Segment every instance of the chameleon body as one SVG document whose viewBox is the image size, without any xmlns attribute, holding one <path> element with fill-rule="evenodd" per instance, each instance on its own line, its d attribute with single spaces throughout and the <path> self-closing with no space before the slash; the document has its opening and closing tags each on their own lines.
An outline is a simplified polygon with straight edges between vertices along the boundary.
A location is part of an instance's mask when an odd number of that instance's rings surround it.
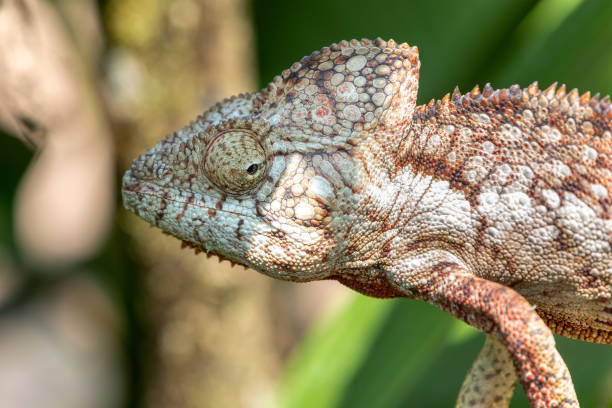
<svg viewBox="0 0 612 408">
<path fill-rule="evenodd" d="M 518 375 L 532 407 L 578 407 L 569 372 L 555 347 L 552 333 L 593 342 L 612 343 L 612 109 L 609 99 L 554 86 L 541 90 L 535 85 L 494 90 L 489 85 L 462 95 L 458 90 L 424 106 L 416 106 L 420 62 L 416 48 L 389 40 L 341 41 L 303 58 L 257 94 L 242 94 L 223 101 L 137 158 L 123 178 L 123 198 L 126 208 L 193 247 L 249 267 L 275 278 L 296 281 L 334 279 L 364 294 L 377 297 L 412 297 L 428 301 L 488 334 L 486 343 L 465 380 L 456 404 L 460 407 L 507 407 Z"/>
</svg>

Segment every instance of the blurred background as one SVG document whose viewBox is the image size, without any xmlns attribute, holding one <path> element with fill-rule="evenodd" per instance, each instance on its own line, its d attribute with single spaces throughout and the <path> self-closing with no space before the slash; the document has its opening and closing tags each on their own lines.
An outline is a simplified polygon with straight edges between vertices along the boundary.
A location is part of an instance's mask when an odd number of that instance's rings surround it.
<svg viewBox="0 0 612 408">
<path fill-rule="evenodd" d="M 612 4 L 609 0 L 389 1 L 384 2 L 311 0 L 307 2 L 249 0 L 0 0 L 0 407 L 100 407 L 450 407 L 464 377 L 484 340 L 483 335 L 428 305 L 418 301 L 365 299 L 334 282 L 295 284 L 277 282 L 249 270 L 196 255 L 120 207 L 119 178 L 134 157 L 164 135 L 183 126 L 217 100 L 236 93 L 257 90 L 303 55 L 342 39 L 384 37 L 419 45 L 422 63 L 419 103 L 443 96 L 458 84 L 463 92 L 490 81 L 496 88 L 538 80 L 544 88 L 555 81 L 604 95 L 612 93 Z M 583 407 L 612 407 L 612 347 L 556 338 L 571 372 Z M 528 406 L 519 386 L 512 407 Z"/>
</svg>

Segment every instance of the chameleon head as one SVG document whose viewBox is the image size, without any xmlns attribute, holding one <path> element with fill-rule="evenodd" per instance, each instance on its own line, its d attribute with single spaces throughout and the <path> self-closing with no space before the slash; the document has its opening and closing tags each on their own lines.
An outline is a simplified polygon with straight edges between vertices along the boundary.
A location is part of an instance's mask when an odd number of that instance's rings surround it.
<svg viewBox="0 0 612 408">
<path fill-rule="evenodd" d="M 308 280 L 325 278 L 346 267 L 343 263 L 347 253 L 358 253 L 365 264 L 375 262 L 377 248 L 371 235 L 377 228 L 371 219 L 372 208 L 368 208 L 368 185 L 373 182 L 364 176 L 385 177 L 393 164 L 393 153 L 400 135 L 406 133 L 416 101 L 419 62 L 417 48 L 378 39 L 343 42 L 322 49 L 294 64 L 260 93 L 240 95 L 224 100 L 181 130 L 169 136 L 135 160 L 123 179 L 123 199 L 125 207 L 151 223 L 194 246 L 281 279 Z"/>
</svg>

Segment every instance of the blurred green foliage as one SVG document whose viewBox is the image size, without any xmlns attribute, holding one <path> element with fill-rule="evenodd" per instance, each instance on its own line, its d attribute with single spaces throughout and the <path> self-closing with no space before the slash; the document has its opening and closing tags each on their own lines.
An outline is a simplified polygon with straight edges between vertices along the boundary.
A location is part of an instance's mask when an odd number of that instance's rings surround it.
<svg viewBox="0 0 612 408">
<path fill-rule="evenodd" d="M 13 199 L 18 183 L 28 164 L 32 156 L 32 152 L 25 146 L 23 142 L 7 134 L 0 129 L 0 139 L 2 142 L 0 152 L 0 173 L 2 176 L 0 179 L 0 244 L 3 250 L 8 251 L 15 255 L 16 251 L 15 244 L 13 240 L 13 232 L 12 211 Z"/>
<path fill-rule="evenodd" d="M 262 87 L 293 62 L 317 49 L 343 39 L 380 37 L 419 46 L 422 63 L 419 102 L 423 103 L 452 91 L 456 84 L 465 93 L 476 84 L 491 82 L 494 88 L 506 87 L 514 83 L 525 86 L 537 79 L 543 88 L 556 81 L 581 90 L 612 94 L 612 3 L 608 0 L 547 0 L 538 2 L 526 0 L 447 2 L 390 0 L 385 2 L 312 0 L 307 2 L 286 2 L 279 0 L 255 0 L 254 13 Z M 426 304 L 408 300 L 378 300 L 357 296 L 343 310 L 317 325 L 293 354 L 280 389 L 279 398 L 281 407 L 448 407 L 453 405 L 464 376 L 483 343 L 483 335 Z M 612 407 L 612 347 L 557 337 L 558 346 L 570 369 L 582 407 Z M 529 406 L 519 386 L 511 406 L 520 408 Z"/>
</svg>

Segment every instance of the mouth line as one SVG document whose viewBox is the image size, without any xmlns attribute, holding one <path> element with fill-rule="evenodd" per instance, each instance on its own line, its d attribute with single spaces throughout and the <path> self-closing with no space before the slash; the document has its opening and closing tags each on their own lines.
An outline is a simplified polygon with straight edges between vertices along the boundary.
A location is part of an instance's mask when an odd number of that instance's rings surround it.
<svg viewBox="0 0 612 408">
<path fill-rule="evenodd" d="M 126 193 L 133 194 L 139 197 L 154 197 L 160 199 L 183 205 L 187 204 L 196 207 L 205 211 L 212 211 L 224 213 L 233 215 L 239 217 L 246 217 L 252 219 L 257 220 L 258 218 L 254 216 L 242 213 L 215 208 L 199 204 L 195 202 L 190 202 L 186 199 L 179 199 L 172 197 L 174 196 L 169 197 L 166 195 L 153 192 L 145 191 L 135 191 L 128 187 L 122 187 L 122 193 Z M 139 185 L 145 186 L 147 185 L 141 182 Z M 134 206 L 129 206 L 130 209 L 135 209 Z M 124 204 L 125 206 L 125 200 L 123 200 Z"/>
<path fill-rule="evenodd" d="M 124 182 L 122 188 L 122 194 L 133 194 L 139 199 L 142 197 L 153 197 L 182 205 L 191 205 L 197 207 L 203 211 L 208 211 L 210 210 L 227 214 L 240 218 L 245 218 L 257 221 L 261 221 L 260 217 L 206 206 L 193 202 L 188 202 L 188 199 L 180 197 L 176 198 L 171 195 L 170 197 L 166 194 L 162 194 L 152 191 L 135 191 L 129 186 L 135 184 L 141 187 L 150 188 L 150 186 L 157 186 L 156 184 L 139 181 L 137 182 Z M 137 206 L 129 205 L 128 209 L 138 215 Z M 281 231 L 283 230 L 270 224 L 266 223 L 268 227 L 275 231 Z M 298 245 L 302 243 L 290 236 L 286 238 Z M 231 261 L 233 260 L 217 253 L 212 254 Z M 304 264 L 305 266 L 318 265 L 318 262 L 314 262 Z M 246 266 L 241 260 L 234 260 L 233 262 Z M 202 252 L 211 253 L 207 249 Z M 178 239 L 184 241 L 182 238 L 174 236 Z M 157 227 L 161 228 L 158 224 Z M 175 189 L 174 191 L 179 191 Z M 247 266 L 252 268 L 252 266 Z"/>
</svg>

